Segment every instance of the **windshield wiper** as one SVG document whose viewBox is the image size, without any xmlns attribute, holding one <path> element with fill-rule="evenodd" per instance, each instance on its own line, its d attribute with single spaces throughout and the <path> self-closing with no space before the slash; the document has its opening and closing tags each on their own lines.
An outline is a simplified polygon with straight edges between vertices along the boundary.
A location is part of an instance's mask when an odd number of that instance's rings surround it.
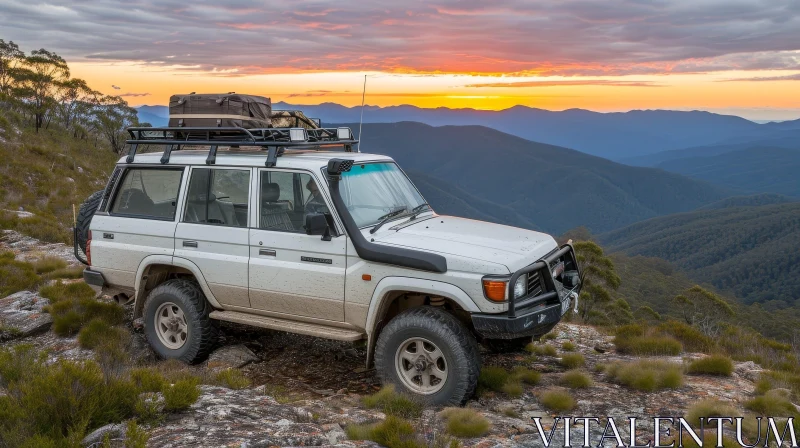
<svg viewBox="0 0 800 448">
<path fill-rule="evenodd" d="M 379 221 L 370 231 L 371 234 L 373 234 L 381 227 L 386 223 L 394 218 L 398 215 L 402 213 L 407 211 L 407 206 L 400 206 L 395 208 L 391 211 L 386 214 L 379 217 Z"/>
<path fill-rule="evenodd" d="M 417 206 L 412 209 L 409 215 L 409 220 L 414 220 L 417 216 L 426 211 L 425 208 L 432 210 L 432 207 L 426 202 Z"/>
</svg>

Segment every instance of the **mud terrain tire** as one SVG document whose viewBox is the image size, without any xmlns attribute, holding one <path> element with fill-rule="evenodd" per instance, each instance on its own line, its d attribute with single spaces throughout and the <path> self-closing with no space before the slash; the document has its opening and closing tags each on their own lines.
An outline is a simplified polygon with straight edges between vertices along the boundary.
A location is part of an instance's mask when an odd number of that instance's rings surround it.
<svg viewBox="0 0 800 448">
<path fill-rule="evenodd" d="M 393 318 L 381 332 L 376 347 L 375 361 L 377 373 L 384 384 L 393 384 L 397 390 L 414 395 L 430 405 L 461 405 L 472 396 L 475 391 L 481 366 L 480 356 L 477 342 L 464 325 L 453 316 L 440 309 L 426 306 L 407 310 Z M 398 353 L 405 342 L 415 338 L 422 338 L 431 342 L 441 351 L 446 362 L 447 376 L 443 386 L 437 392 L 426 395 L 420 394 L 407 387 L 401 378 L 396 365 Z"/>
<path fill-rule="evenodd" d="M 86 247 L 88 239 L 88 234 L 92 218 L 94 215 L 101 201 L 104 191 L 100 190 L 89 196 L 80 206 L 76 223 L 78 244 L 81 250 L 86 254 Z"/>
<path fill-rule="evenodd" d="M 166 359 L 177 359 L 190 364 L 198 363 L 206 359 L 217 343 L 219 331 L 218 323 L 214 320 L 210 319 L 209 315 L 212 310 L 199 285 L 193 281 L 182 279 L 173 279 L 162 283 L 151 291 L 144 305 L 144 333 L 149 343 L 159 356 Z M 181 310 L 185 323 L 185 342 L 179 347 L 169 348 L 162 340 L 156 328 L 156 313 L 160 310 L 171 307 L 170 303 Z"/>
</svg>

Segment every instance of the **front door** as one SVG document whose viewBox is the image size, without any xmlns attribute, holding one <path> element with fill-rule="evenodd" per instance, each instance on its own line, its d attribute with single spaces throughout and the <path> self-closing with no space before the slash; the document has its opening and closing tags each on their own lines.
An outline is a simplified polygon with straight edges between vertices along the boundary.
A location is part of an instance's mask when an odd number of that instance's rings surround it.
<svg viewBox="0 0 800 448">
<path fill-rule="evenodd" d="M 220 304 L 249 308 L 248 279 L 249 240 L 248 230 L 250 195 L 252 169 L 192 167 L 182 218 L 175 231 L 175 257 L 188 259 L 198 266 L 211 291 Z"/>
<path fill-rule="evenodd" d="M 253 308 L 289 316 L 311 317 L 337 322 L 344 322 L 344 289 L 346 262 L 346 236 L 333 236 L 330 241 L 324 241 L 320 235 L 307 235 L 303 226 L 306 212 L 323 213 L 328 212 L 328 202 L 318 187 L 318 183 L 309 172 L 261 169 L 258 173 L 256 227 L 250 229 L 250 267 L 249 271 L 250 301 Z"/>
</svg>

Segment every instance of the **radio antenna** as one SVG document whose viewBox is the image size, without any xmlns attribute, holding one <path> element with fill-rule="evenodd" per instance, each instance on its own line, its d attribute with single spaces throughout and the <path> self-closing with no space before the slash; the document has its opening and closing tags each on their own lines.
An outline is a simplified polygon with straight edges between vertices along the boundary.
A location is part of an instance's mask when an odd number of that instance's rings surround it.
<svg viewBox="0 0 800 448">
<path fill-rule="evenodd" d="M 362 101 L 360 115 L 359 131 L 359 135 L 358 152 L 361 152 L 362 138 L 362 131 L 363 117 L 365 98 L 366 84 L 367 80 L 367 76 L 365 73 L 364 77 L 364 81 L 362 93 Z"/>
</svg>

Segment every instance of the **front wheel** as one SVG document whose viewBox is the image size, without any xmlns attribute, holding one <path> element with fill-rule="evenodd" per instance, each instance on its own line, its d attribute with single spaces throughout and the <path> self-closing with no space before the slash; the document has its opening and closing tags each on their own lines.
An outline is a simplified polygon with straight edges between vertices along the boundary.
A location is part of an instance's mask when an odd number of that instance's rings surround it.
<svg viewBox="0 0 800 448">
<path fill-rule="evenodd" d="M 430 405 L 461 405 L 472 396 L 476 388 L 481 362 L 476 340 L 454 316 L 438 308 L 420 307 L 405 311 L 392 319 L 380 334 L 377 342 L 375 358 L 377 372 L 384 384 L 393 384 L 397 389 L 418 396 Z"/>
</svg>

